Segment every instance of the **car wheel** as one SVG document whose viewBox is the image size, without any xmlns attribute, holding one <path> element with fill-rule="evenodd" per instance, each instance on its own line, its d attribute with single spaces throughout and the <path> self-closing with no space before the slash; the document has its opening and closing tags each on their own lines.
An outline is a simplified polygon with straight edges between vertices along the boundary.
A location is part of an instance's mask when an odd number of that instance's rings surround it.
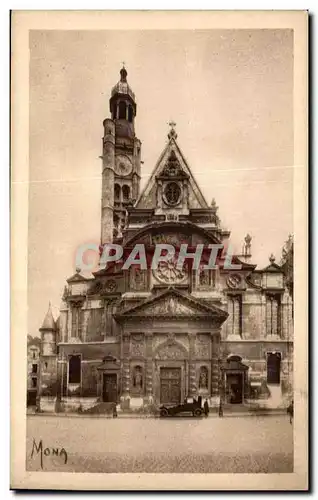
<svg viewBox="0 0 318 500">
<path fill-rule="evenodd" d="M 198 416 L 197 417 L 202 415 L 202 410 L 199 408 L 197 408 L 194 412 L 194 416 Z"/>
<path fill-rule="evenodd" d="M 168 415 L 168 410 L 165 408 L 164 408 L 160 410 L 160 416 L 163 417 L 167 417 Z"/>
</svg>

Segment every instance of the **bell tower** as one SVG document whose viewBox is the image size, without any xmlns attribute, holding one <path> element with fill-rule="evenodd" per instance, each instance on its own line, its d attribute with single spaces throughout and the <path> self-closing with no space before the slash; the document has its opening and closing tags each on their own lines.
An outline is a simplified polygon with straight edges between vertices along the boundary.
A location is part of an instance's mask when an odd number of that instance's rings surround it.
<svg viewBox="0 0 318 500">
<path fill-rule="evenodd" d="M 103 152 L 102 191 L 101 238 L 102 244 L 121 239 L 125 224 L 127 208 L 133 205 L 139 195 L 140 177 L 140 165 L 141 143 L 135 134 L 135 120 L 137 108 L 135 96 L 127 81 L 127 71 L 124 65 L 120 71 L 120 81 L 112 88 L 111 97 L 109 102 L 111 117 L 104 120 Z"/>
</svg>

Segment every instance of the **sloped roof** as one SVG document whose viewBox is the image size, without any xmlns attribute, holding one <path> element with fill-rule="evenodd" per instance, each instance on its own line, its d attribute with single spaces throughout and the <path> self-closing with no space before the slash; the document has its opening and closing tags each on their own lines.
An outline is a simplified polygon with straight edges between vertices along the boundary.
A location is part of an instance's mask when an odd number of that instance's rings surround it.
<svg viewBox="0 0 318 500">
<path fill-rule="evenodd" d="M 262 272 L 279 273 L 283 273 L 283 271 L 282 267 L 275 263 L 275 258 L 272 254 L 269 259 L 270 260 L 270 264 L 262 270 Z"/>
<path fill-rule="evenodd" d="M 84 276 L 77 270 L 76 273 L 66 280 L 67 282 L 68 283 L 77 282 L 88 281 L 86 280 L 89 279 Z"/>
<path fill-rule="evenodd" d="M 55 330 L 56 326 L 52 312 L 51 304 L 49 304 L 49 308 L 47 312 L 40 330 Z"/>
<path fill-rule="evenodd" d="M 143 201 L 151 190 L 156 182 L 156 177 L 160 175 L 165 166 L 165 160 L 168 158 L 172 151 L 174 151 L 180 163 L 181 168 L 185 174 L 189 177 L 189 184 L 192 188 L 197 198 L 199 203 L 202 208 L 210 208 L 198 184 L 195 179 L 191 170 L 175 138 L 176 137 L 171 137 L 168 142 L 166 146 L 161 154 L 153 171 L 147 183 L 141 193 L 135 204 L 135 208 L 139 208 L 143 206 Z"/>
</svg>

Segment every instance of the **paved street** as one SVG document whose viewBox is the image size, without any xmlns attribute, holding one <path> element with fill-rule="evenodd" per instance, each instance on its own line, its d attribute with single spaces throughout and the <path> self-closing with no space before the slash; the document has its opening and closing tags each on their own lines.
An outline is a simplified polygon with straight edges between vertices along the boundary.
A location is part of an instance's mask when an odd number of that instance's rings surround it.
<svg viewBox="0 0 318 500">
<path fill-rule="evenodd" d="M 110 419 L 98 418 L 44 416 L 27 416 L 27 470 L 41 470 L 41 454 L 43 470 L 70 472 L 198 472 L 202 473 L 221 472 L 293 472 L 293 428 L 286 415 L 258 417 L 234 417 L 202 419 L 186 418 L 162 419 L 127 418 Z M 59 448 L 58 455 L 52 455 L 52 448 Z M 65 464 L 65 455 L 60 448 L 64 448 L 67 454 L 67 463 Z M 42 453 L 39 447 L 42 439 Z M 33 444 L 35 439 L 37 450 Z"/>
</svg>

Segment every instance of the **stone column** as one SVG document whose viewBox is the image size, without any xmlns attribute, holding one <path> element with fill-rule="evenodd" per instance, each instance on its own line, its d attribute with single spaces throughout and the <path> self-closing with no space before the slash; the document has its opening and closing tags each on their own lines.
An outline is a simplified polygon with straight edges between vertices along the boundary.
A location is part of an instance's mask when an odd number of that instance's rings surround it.
<svg viewBox="0 0 318 500">
<path fill-rule="evenodd" d="M 145 332 L 145 352 L 146 356 L 145 369 L 145 403 L 152 404 L 153 402 L 153 366 L 152 353 L 153 349 L 152 348 L 153 336 L 152 332 Z"/>
<path fill-rule="evenodd" d="M 236 336 L 240 336 L 240 297 L 234 296 L 233 299 L 233 334 Z"/>
<path fill-rule="evenodd" d="M 272 302 L 272 333 L 273 335 L 277 335 L 278 333 L 278 304 L 276 299 L 273 299 Z"/>
<path fill-rule="evenodd" d="M 121 406 L 122 409 L 129 409 L 130 403 L 130 334 L 125 332 L 122 336 L 122 383 Z"/>
<path fill-rule="evenodd" d="M 196 368 L 196 365 L 194 361 L 195 357 L 195 348 L 196 334 L 194 333 L 189 333 L 189 396 L 194 398 L 197 394 Z"/>
<path fill-rule="evenodd" d="M 272 297 L 266 297 L 266 336 L 267 336 L 272 334 Z"/>
<path fill-rule="evenodd" d="M 211 396 L 216 398 L 219 394 L 219 376 L 220 378 L 219 369 L 219 354 L 220 338 L 219 334 L 212 333 L 211 340 L 212 348 L 212 352 L 211 375 Z"/>
</svg>

